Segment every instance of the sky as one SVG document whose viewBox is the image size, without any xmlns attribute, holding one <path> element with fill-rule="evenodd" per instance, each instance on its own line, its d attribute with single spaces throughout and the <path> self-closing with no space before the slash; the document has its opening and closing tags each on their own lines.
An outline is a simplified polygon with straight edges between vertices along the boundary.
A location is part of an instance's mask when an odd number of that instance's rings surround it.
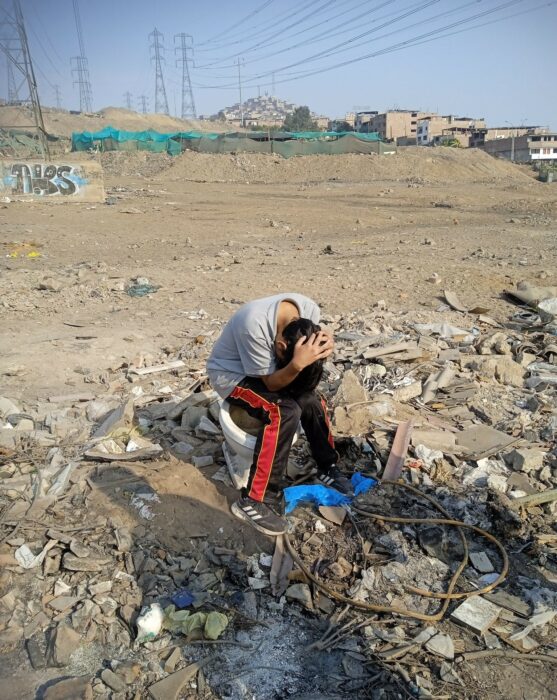
<svg viewBox="0 0 557 700">
<path fill-rule="evenodd" d="M 486 119 L 490 126 L 530 124 L 557 128 L 557 53 L 554 46 L 557 23 L 557 0 L 297 0 L 246 0 L 242 3 L 218 0 L 208 3 L 179 0 L 87 0 L 78 0 L 95 110 L 126 105 L 125 92 L 131 93 L 133 109 L 139 109 L 139 95 L 148 96 L 150 111 L 154 111 L 155 71 L 150 57 L 149 34 L 156 28 L 163 34 L 165 61 L 162 66 L 170 112 L 179 116 L 181 105 L 181 69 L 175 62 L 174 37 L 182 31 L 192 36 L 193 54 L 190 68 L 197 114 L 209 115 L 239 101 L 237 60 L 239 60 L 243 99 L 267 92 L 290 102 L 309 106 L 313 112 L 337 118 L 356 108 L 382 111 L 391 108 L 422 110 Z M 79 95 L 70 71 L 70 58 L 79 54 L 72 0 L 21 0 L 41 101 L 48 106 L 55 106 L 55 85 L 59 86 L 64 109 L 79 109 Z M 12 10 L 12 0 L 0 0 L 0 42 L 9 30 L 1 24 Z M 7 97 L 7 71 L 5 58 L 0 54 L 0 97 Z"/>
</svg>

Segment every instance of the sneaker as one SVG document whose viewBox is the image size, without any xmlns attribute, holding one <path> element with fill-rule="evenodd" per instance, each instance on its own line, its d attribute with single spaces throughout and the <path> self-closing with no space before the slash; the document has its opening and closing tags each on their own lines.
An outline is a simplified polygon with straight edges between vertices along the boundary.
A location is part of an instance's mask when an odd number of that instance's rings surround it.
<svg viewBox="0 0 557 700">
<path fill-rule="evenodd" d="M 247 497 L 240 497 L 231 507 L 231 511 L 236 517 L 249 523 L 256 529 L 265 534 L 272 536 L 279 536 L 285 533 L 286 527 L 286 523 L 284 519 L 279 516 L 266 504 Z"/>
<path fill-rule="evenodd" d="M 323 470 L 319 470 L 316 476 L 317 482 L 326 486 L 334 489 L 345 495 L 352 496 L 354 491 L 350 480 L 343 475 L 336 465 L 335 465 Z"/>
</svg>

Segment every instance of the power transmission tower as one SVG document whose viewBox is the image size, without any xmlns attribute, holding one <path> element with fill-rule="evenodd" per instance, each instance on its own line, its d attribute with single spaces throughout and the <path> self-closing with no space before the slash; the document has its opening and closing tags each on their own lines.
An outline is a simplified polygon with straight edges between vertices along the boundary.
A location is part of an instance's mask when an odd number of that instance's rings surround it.
<svg viewBox="0 0 557 700">
<path fill-rule="evenodd" d="M 77 75 L 77 79 L 73 82 L 79 86 L 80 107 L 80 111 L 85 112 L 92 112 L 92 90 L 89 75 L 88 62 L 85 53 L 81 23 L 79 11 L 78 0 L 73 0 L 74 15 L 75 19 L 78 41 L 80 55 L 71 58 L 71 62 L 75 61 L 75 68 L 72 68 L 72 73 Z"/>
<path fill-rule="evenodd" d="M 44 124 L 35 75 L 26 32 L 24 20 L 19 0 L 13 0 L 13 15 L 3 8 L 0 18 L 0 49 L 6 56 L 9 63 L 15 70 L 11 87 L 12 96 L 16 96 L 18 105 L 30 107 L 33 113 L 34 125 L 24 124 L 20 125 L 4 126 L 3 131 L 12 128 L 30 128 L 36 130 L 41 150 L 45 159 L 50 157 L 47 134 Z M 23 88 L 26 83 L 29 95 L 23 100 Z"/>
<path fill-rule="evenodd" d="M 15 79 L 14 71 L 12 62 L 7 57 L 7 72 L 8 94 L 8 104 L 15 104 L 19 101 L 18 90 Z"/>
<path fill-rule="evenodd" d="M 56 84 L 55 86 L 54 84 L 55 97 L 56 105 L 57 109 L 61 109 L 62 105 L 61 104 L 61 95 L 60 86 Z"/>
<path fill-rule="evenodd" d="M 126 106 L 128 110 L 132 110 L 132 94 L 128 91 L 124 93 L 124 98 L 126 102 Z"/>
<path fill-rule="evenodd" d="M 195 105 L 189 69 L 188 49 L 192 49 L 192 45 L 188 46 L 187 39 L 189 38 L 193 44 L 193 36 L 183 33 L 174 36 L 175 43 L 179 38 L 178 46 L 175 47 L 175 52 L 180 52 L 182 56 L 176 60 L 176 65 L 182 64 L 182 92 L 181 115 L 181 119 L 197 118 Z"/>
<path fill-rule="evenodd" d="M 169 110 L 167 97 L 162 70 L 162 62 L 164 59 L 160 54 L 165 50 L 162 42 L 164 38 L 163 34 L 155 27 L 154 31 L 149 34 L 149 38 L 153 38 L 150 47 L 154 54 L 151 58 L 155 63 L 156 80 L 155 85 L 155 112 L 160 113 L 169 114 Z"/>
<path fill-rule="evenodd" d="M 147 106 L 149 98 L 148 97 L 144 95 L 140 95 L 138 98 L 139 103 L 141 108 L 141 112 L 145 115 L 148 111 L 148 106 Z"/>
</svg>

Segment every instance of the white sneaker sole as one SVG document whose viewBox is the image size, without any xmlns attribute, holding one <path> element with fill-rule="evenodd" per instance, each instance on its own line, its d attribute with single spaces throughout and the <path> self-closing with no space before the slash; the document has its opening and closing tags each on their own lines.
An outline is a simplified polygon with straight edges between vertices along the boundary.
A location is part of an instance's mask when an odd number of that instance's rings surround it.
<svg viewBox="0 0 557 700">
<path fill-rule="evenodd" d="M 266 528 L 255 521 L 251 518 L 239 507 L 237 503 L 233 503 L 231 506 L 231 512 L 238 518 L 248 523 L 257 530 L 262 533 L 270 536 L 277 537 L 285 533 L 284 527 L 280 532 Z"/>
</svg>

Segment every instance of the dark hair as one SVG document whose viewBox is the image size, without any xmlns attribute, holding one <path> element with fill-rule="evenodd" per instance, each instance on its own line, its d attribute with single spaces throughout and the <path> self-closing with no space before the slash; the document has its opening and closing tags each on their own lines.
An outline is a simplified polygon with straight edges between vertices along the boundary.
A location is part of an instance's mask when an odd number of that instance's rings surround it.
<svg viewBox="0 0 557 700">
<path fill-rule="evenodd" d="M 299 318 L 290 322 L 284 329 L 282 333 L 283 340 L 287 343 L 284 356 L 280 361 L 280 367 L 285 366 L 292 360 L 296 343 L 303 337 L 307 340 L 311 335 L 320 331 L 320 326 L 305 318 Z M 286 391 L 294 396 L 313 391 L 322 379 L 324 360 L 318 360 L 313 363 L 302 370 L 296 378 L 286 387 Z"/>
</svg>

